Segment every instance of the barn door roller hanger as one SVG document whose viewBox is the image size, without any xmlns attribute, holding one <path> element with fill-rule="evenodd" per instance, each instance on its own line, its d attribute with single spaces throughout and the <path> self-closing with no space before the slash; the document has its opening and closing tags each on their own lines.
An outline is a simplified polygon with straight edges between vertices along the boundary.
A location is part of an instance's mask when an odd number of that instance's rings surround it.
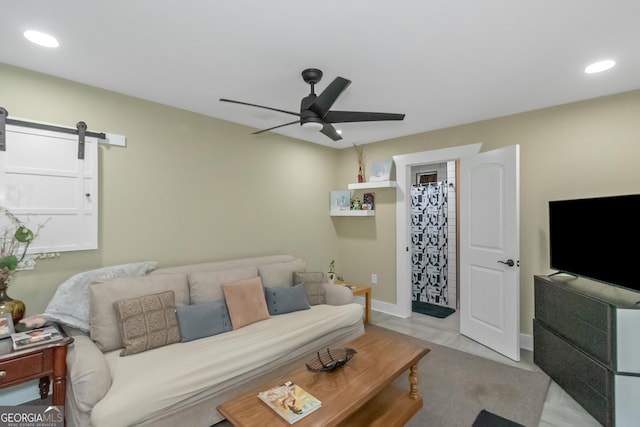
<svg viewBox="0 0 640 427">
<path fill-rule="evenodd" d="M 106 139 L 106 134 L 101 132 L 95 132 L 87 131 L 87 127 L 86 123 L 82 121 L 78 122 L 75 129 L 58 126 L 20 120 L 8 118 L 8 111 L 4 108 L 0 106 L 0 151 L 6 151 L 6 124 L 12 125 L 64 133 L 78 135 L 78 159 L 84 159 L 85 136 L 95 137 L 99 139 Z"/>
</svg>

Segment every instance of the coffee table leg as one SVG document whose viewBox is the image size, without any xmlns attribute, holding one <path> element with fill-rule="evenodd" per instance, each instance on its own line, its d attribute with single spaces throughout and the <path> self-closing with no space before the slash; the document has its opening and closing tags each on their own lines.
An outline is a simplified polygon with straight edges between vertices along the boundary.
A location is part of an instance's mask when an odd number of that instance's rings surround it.
<svg viewBox="0 0 640 427">
<path fill-rule="evenodd" d="M 410 391 L 409 397 L 414 400 L 418 400 L 420 398 L 419 394 L 418 383 L 418 368 L 416 364 L 410 367 L 409 375 Z"/>
</svg>

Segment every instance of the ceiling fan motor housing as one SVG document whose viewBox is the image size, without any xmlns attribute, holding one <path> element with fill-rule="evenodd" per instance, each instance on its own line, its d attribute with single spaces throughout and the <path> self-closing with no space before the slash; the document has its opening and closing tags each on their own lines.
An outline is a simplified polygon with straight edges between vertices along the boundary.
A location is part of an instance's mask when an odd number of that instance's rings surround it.
<svg viewBox="0 0 640 427">
<path fill-rule="evenodd" d="M 300 121 L 301 125 L 310 122 L 315 122 L 323 124 L 322 118 L 320 116 L 310 109 L 311 106 L 317 97 L 315 94 L 311 94 L 301 99 L 300 112 Z"/>
<path fill-rule="evenodd" d="M 302 73 L 303 80 L 307 83 L 310 84 L 317 84 L 321 79 L 323 75 L 322 71 L 318 69 L 312 68 L 308 68 L 310 69 L 305 69 Z"/>
</svg>

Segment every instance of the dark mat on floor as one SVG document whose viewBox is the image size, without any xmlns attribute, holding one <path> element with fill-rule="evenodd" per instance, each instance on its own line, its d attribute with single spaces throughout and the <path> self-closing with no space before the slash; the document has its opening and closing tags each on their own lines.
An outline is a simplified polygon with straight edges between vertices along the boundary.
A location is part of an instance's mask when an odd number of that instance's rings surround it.
<svg viewBox="0 0 640 427">
<path fill-rule="evenodd" d="M 427 315 L 438 318 L 445 318 L 454 313 L 455 309 L 448 307 L 438 305 L 419 301 L 412 301 L 412 311 L 418 313 Z"/>
<path fill-rule="evenodd" d="M 514 422 L 485 410 L 482 410 L 474 422 L 472 427 L 525 427 L 520 424 Z"/>
</svg>

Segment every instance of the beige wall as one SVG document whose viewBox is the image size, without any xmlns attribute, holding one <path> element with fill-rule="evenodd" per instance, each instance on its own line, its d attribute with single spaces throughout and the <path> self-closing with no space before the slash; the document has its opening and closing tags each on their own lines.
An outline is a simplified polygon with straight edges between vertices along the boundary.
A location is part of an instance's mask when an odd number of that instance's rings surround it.
<svg viewBox="0 0 640 427">
<path fill-rule="evenodd" d="M 102 266 L 145 260 L 157 260 L 164 265 L 267 254 L 290 253 L 306 258 L 311 270 L 326 270 L 336 246 L 336 235 L 328 215 L 329 193 L 334 186 L 337 150 L 268 133 L 257 137 L 250 134 L 250 128 L 0 64 L 0 105 L 9 111 L 9 116 L 60 124 L 73 128 L 78 121 L 86 121 L 90 130 L 127 135 L 127 148 L 102 146 L 99 150 L 99 250 L 65 253 L 58 259 L 39 261 L 34 271 L 20 272 L 9 290 L 9 295 L 26 301 L 27 314 L 42 313 L 58 284 L 75 273 Z"/>
<path fill-rule="evenodd" d="M 101 146 L 100 151 L 99 250 L 63 254 L 61 259 L 40 261 L 33 272 L 21 272 L 8 294 L 26 301 L 28 314 L 42 312 L 58 284 L 76 272 L 107 265 L 153 259 L 164 265 L 264 254 L 291 253 L 307 259 L 310 270 L 324 271 L 330 259 L 336 259 L 337 272 L 349 280 L 369 284 L 371 273 L 377 273 L 379 285 L 374 285 L 373 299 L 395 304 L 395 189 L 376 189 L 376 216 L 372 218 L 328 217 L 329 190 L 342 189 L 356 180 L 357 167 L 354 149 L 337 150 L 268 133 L 257 137 L 246 127 L 0 64 L 0 104 L 12 116 L 72 126 L 82 119 L 92 130 L 127 135 L 127 148 Z M 521 145 L 521 331 L 531 333 L 533 312 L 533 275 L 548 271 L 547 200 L 640 192 L 640 90 L 628 93 L 365 145 L 366 164 L 401 154 L 482 142 L 484 151 L 515 144 Z"/>
<path fill-rule="evenodd" d="M 520 145 L 521 184 L 520 188 L 521 226 L 520 258 L 521 262 L 521 332 L 532 333 L 533 303 L 533 275 L 549 273 L 547 204 L 548 200 L 621 194 L 640 193 L 640 90 L 628 93 L 540 110 L 406 137 L 364 146 L 367 163 L 396 155 L 481 142 L 485 151 L 516 144 Z M 370 283 L 370 273 L 377 273 L 379 285 L 374 285 L 373 298 L 391 303 L 396 303 L 395 228 L 395 190 L 376 189 L 376 218 L 339 218 L 338 231 L 339 271 L 349 278 L 364 283 Z M 355 149 L 341 150 L 338 170 L 340 187 L 355 181 L 357 169 Z"/>
</svg>

